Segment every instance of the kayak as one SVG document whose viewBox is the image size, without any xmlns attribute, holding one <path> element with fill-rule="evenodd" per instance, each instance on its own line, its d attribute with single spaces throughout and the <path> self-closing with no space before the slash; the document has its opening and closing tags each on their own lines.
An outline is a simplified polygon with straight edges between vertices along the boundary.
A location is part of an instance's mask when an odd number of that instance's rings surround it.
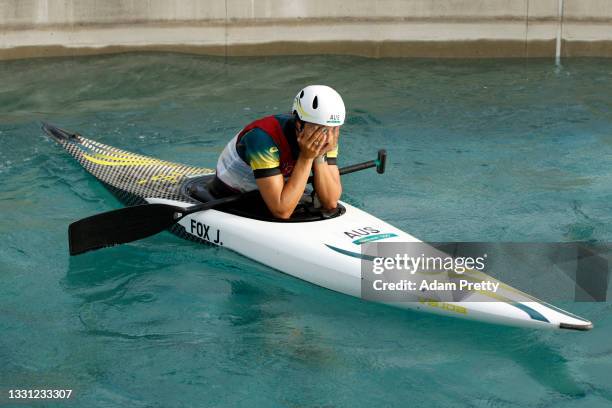
<svg viewBox="0 0 612 408">
<path fill-rule="evenodd" d="M 319 286 L 351 296 L 362 297 L 362 245 L 369 242 L 420 242 L 417 238 L 368 213 L 340 200 L 336 211 L 323 212 L 315 208 L 309 195 L 306 194 L 289 220 L 280 220 L 272 218 L 261 201 L 241 200 L 207 210 L 195 212 L 182 218 L 168 230 L 184 239 L 209 245 L 222 246 L 279 271 Z M 58 143 L 122 202 L 128 206 L 144 204 L 168 204 L 186 209 L 213 199 L 206 185 L 214 176 L 214 170 L 175 163 L 132 153 L 112 147 L 44 123 L 43 130 Z M 417 310 L 453 317 L 497 324 L 530 328 L 588 330 L 593 327 L 591 322 L 539 300 L 480 272 L 480 277 L 486 277 L 500 285 L 500 290 L 495 292 L 480 290 L 458 302 L 437 300 L 424 297 L 412 302 L 382 302 L 395 307 Z"/>
</svg>

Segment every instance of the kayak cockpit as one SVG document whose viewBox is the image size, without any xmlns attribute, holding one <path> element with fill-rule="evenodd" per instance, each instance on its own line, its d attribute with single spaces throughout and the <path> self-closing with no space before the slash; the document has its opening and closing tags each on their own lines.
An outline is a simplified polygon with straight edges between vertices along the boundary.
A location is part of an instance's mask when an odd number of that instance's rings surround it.
<svg viewBox="0 0 612 408">
<path fill-rule="evenodd" d="M 320 221 L 338 217 L 347 211 L 339 202 L 337 208 L 331 211 L 327 211 L 315 206 L 313 198 L 311 194 L 304 194 L 294 212 L 290 218 L 286 220 L 276 218 L 271 214 L 258 191 L 255 191 L 245 194 L 243 199 L 215 207 L 215 210 L 232 214 L 247 218 L 271 222 L 309 222 Z M 211 192 L 209 186 L 215 176 L 213 174 L 192 178 L 186 181 L 180 190 L 185 196 L 203 203 L 217 199 Z"/>
</svg>

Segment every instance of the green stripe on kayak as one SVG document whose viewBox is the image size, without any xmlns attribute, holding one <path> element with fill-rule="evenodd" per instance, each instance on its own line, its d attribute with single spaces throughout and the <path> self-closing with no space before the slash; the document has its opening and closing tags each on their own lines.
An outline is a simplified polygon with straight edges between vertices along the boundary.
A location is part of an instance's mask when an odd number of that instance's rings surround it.
<svg viewBox="0 0 612 408">
<path fill-rule="evenodd" d="M 327 244 L 325 244 L 327 247 L 341 254 L 356 258 L 372 261 L 376 258 L 375 256 L 367 255 L 346 250 Z"/>
<path fill-rule="evenodd" d="M 359 245 L 363 243 L 375 241 L 393 237 L 397 237 L 397 235 L 393 233 L 382 233 L 384 234 L 379 234 L 367 236 L 353 241 L 353 244 Z"/>
<path fill-rule="evenodd" d="M 541 314 L 535 310 L 523 304 L 516 302 L 512 302 L 508 304 L 510 304 L 515 307 L 522 310 L 523 311 L 528 314 L 531 318 L 531 319 L 548 323 L 550 323 L 550 321 L 545 317 Z"/>
</svg>

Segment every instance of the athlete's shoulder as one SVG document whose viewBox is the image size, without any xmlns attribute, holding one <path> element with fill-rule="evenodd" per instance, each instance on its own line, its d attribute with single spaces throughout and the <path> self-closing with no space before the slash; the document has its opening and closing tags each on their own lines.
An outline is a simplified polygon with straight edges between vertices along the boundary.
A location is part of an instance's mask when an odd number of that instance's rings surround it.
<svg viewBox="0 0 612 408">
<path fill-rule="evenodd" d="M 275 115 L 272 115 L 279 123 L 282 126 L 280 127 L 284 127 L 286 123 L 287 123 L 292 120 L 293 120 L 293 116 L 290 114 L 279 114 Z"/>
<path fill-rule="evenodd" d="M 240 148 L 243 152 L 242 156 L 244 160 L 255 172 L 256 178 L 272 175 L 269 171 L 263 173 L 257 171 L 264 169 L 278 169 L 280 165 L 280 154 L 278 146 L 271 136 L 261 129 L 255 128 L 247 133 L 242 139 Z"/>
<path fill-rule="evenodd" d="M 259 127 L 255 127 L 244 134 L 241 141 L 244 143 L 249 143 L 252 147 L 255 143 L 257 145 L 269 143 L 273 143 L 274 139 L 266 130 Z"/>
</svg>

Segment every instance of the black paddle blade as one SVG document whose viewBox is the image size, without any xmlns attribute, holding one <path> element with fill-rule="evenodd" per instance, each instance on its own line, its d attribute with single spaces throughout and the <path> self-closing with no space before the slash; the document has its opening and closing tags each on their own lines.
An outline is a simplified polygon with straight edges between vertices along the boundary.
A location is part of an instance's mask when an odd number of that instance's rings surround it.
<svg viewBox="0 0 612 408">
<path fill-rule="evenodd" d="M 69 229 L 69 245 L 70 255 L 77 255 L 89 251 L 120 244 L 130 242 L 154 235 L 168 228 L 178 221 L 184 215 L 185 209 L 171 205 L 161 204 L 143 204 L 119 209 L 85 218 L 70 224 Z"/>
</svg>

